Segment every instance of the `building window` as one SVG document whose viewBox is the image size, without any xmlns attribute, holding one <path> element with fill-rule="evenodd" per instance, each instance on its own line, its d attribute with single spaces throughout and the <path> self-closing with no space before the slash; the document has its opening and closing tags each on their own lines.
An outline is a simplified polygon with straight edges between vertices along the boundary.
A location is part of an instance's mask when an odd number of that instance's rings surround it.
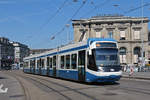
<svg viewBox="0 0 150 100">
<path fill-rule="evenodd" d="M 138 61 L 141 56 L 141 48 L 139 47 L 135 47 L 134 50 L 134 63 L 138 63 Z"/>
<path fill-rule="evenodd" d="M 125 40 L 125 31 L 120 31 L 120 40 Z"/>
<path fill-rule="evenodd" d="M 134 30 L 134 39 L 140 39 L 140 30 Z"/>
<path fill-rule="evenodd" d="M 120 50 L 120 63 L 126 63 L 126 48 L 125 47 L 121 47 Z"/>
<path fill-rule="evenodd" d="M 97 38 L 101 38 L 101 32 L 100 31 L 96 31 L 96 36 Z"/>
</svg>

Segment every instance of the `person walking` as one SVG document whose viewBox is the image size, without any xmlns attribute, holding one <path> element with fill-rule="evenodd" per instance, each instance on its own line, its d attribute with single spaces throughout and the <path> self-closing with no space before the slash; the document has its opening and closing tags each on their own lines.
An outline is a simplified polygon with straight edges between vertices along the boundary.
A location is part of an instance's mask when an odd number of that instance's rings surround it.
<svg viewBox="0 0 150 100">
<path fill-rule="evenodd" d="M 129 76 L 132 76 L 134 71 L 133 70 L 133 66 L 130 66 L 130 71 Z"/>
</svg>

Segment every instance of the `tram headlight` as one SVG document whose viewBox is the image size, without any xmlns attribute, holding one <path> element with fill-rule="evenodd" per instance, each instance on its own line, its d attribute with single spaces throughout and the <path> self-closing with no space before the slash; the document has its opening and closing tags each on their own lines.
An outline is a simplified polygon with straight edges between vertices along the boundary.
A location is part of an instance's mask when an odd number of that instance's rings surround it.
<svg viewBox="0 0 150 100">
<path fill-rule="evenodd" d="M 102 67 L 98 67 L 98 71 L 100 72 L 104 72 L 104 69 Z"/>
</svg>

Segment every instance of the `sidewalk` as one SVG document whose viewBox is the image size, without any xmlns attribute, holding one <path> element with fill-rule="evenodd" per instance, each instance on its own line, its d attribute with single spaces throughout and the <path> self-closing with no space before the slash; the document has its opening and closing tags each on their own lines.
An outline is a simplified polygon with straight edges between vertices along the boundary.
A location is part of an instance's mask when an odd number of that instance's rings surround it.
<svg viewBox="0 0 150 100">
<path fill-rule="evenodd" d="M 130 76 L 129 77 L 129 72 L 123 72 L 122 75 L 123 78 L 128 78 L 139 79 L 150 80 L 150 72 L 135 72 Z"/>
</svg>

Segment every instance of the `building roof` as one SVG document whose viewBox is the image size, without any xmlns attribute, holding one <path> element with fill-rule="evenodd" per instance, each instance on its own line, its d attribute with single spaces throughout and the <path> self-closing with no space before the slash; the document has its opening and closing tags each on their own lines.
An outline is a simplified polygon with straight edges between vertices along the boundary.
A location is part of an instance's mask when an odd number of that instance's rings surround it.
<svg viewBox="0 0 150 100">
<path fill-rule="evenodd" d="M 148 17 L 136 17 L 122 16 L 113 16 L 109 15 L 107 16 L 94 16 L 90 18 L 86 19 L 72 20 L 73 22 L 73 24 L 84 23 L 100 22 L 132 22 L 130 21 L 134 22 L 138 22 L 137 21 L 141 22 L 143 20 L 145 22 L 149 22 L 149 21 Z"/>
</svg>

